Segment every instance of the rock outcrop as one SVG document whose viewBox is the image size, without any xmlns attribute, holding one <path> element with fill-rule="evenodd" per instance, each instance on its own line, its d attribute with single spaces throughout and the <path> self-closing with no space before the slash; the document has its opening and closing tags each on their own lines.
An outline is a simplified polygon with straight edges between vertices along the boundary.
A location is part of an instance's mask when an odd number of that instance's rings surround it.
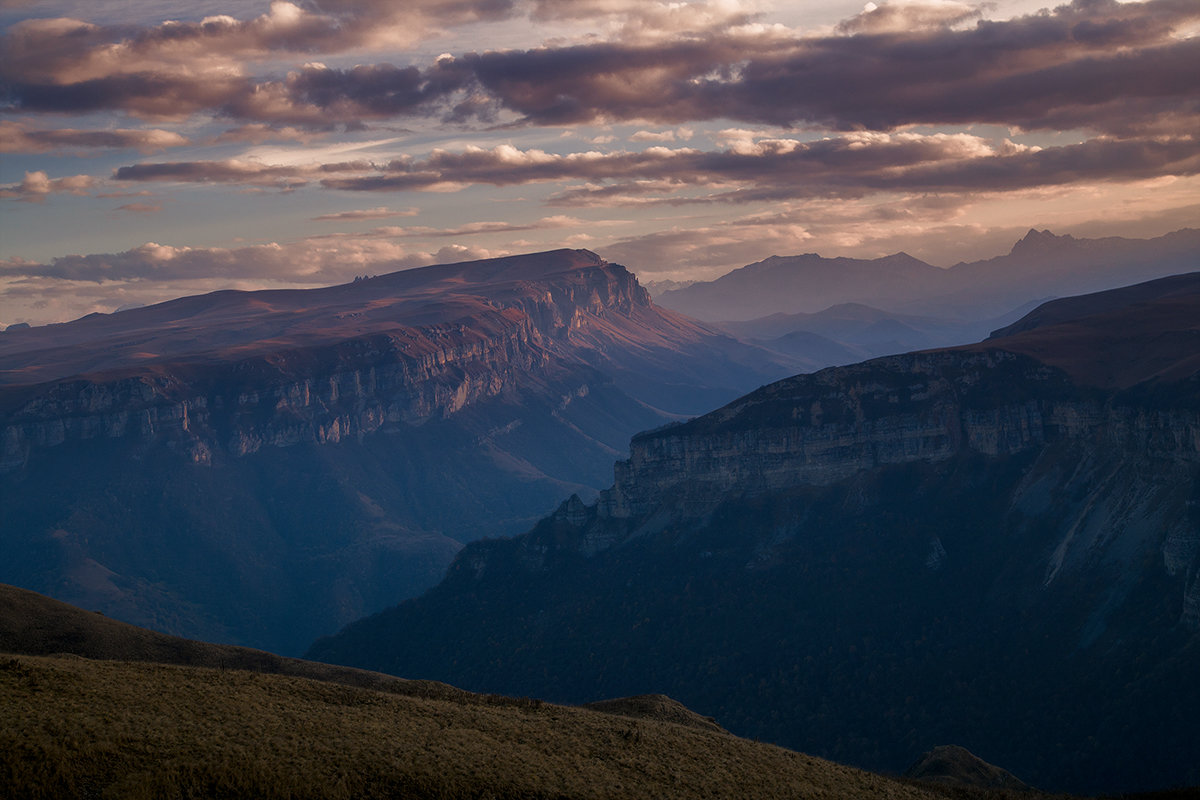
<svg viewBox="0 0 1200 800">
<path fill-rule="evenodd" d="M 904 773 L 904 777 L 924 781 L 962 786 L 1023 791 L 1030 788 L 1006 770 L 986 762 L 965 748 L 953 745 L 941 745 L 925 753 Z"/>
</svg>

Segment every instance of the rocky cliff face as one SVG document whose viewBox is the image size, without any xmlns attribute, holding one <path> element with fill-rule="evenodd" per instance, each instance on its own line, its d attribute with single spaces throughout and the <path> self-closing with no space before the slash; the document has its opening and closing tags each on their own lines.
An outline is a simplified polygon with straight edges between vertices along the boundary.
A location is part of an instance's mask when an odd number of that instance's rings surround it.
<svg viewBox="0 0 1200 800">
<path fill-rule="evenodd" d="M 370 435 L 390 425 L 418 424 L 432 417 L 449 417 L 471 403 L 500 394 L 518 375 L 548 368 L 549 356 L 533 326 L 511 314 L 497 315 L 499 324 L 485 336 L 468 334 L 464 326 L 388 335 L 335 344 L 316 353 L 283 353 L 206 368 L 197 380 L 189 368 L 152 374 L 59 381 L 16 409 L 5 421 L 0 469 L 18 469 L 26 463 L 31 450 L 98 438 L 167 441 L 188 452 L 197 463 L 210 463 L 214 448 L 236 456 L 301 442 L 336 443 L 344 438 Z"/>
<path fill-rule="evenodd" d="M 1057 516 L 1062 538 L 1037 558 L 1048 586 L 1066 563 L 1085 565 L 1105 559 L 1133 567 L 1150 552 L 1159 552 L 1158 565 L 1179 586 L 1179 623 L 1200 632 L 1200 532 L 1194 491 L 1200 480 L 1200 413 L 1191 409 L 1149 408 L 1072 383 L 1064 373 L 1023 355 L 992 348 L 981 352 L 937 352 L 903 355 L 779 381 L 698 420 L 634 436 L 630 459 L 616 463 L 614 485 L 602 493 L 592 515 L 585 522 L 577 508 L 571 513 L 582 533 L 580 550 L 590 555 L 640 536 L 645 526 L 703 520 L 732 498 L 747 499 L 807 486 L 832 486 L 866 472 L 911 464 L 935 465 L 977 457 L 1031 457 L 1030 479 L 1010 487 L 1009 506 L 1030 517 Z M 946 554 L 939 540 L 930 540 L 938 565 Z"/>
<path fill-rule="evenodd" d="M 102 367 L 102 371 L 30 385 L 2 385 L 54 374 L 55 364 L 34 363 L 33 368 L 8 370 L 0 384 L 0 472 L 22 468 L 33 449 L 98 438 L 169 441 L 199 463 L 208 463 L 217 449 L 239 457 L 268 446 L 332 442 L 453 415 L 469 405 L 513 390 L 515 379 L 584 363 L 617 375 L 622 389 L 667 411 L 676 411 L 650 388 L 657 382 L 682 384 L 680 394 L 718 395 L 787 367 L 772 357 L 653 307 L 648 294 L 629 271 L 588 254 L 581 267 L 572 258 L 556 270 L 511 271 L 492 283 L 471 283 L 472 275 L 407 289 L 411 296 L 390 296 L 387 277 L 352 285 L 361 297 L 323 310 L 319 298 L 307 299 L 301 308 L 273 308 L 274 316 L 293 316 L 281 333 L 262 340 L 246 336 L 215 351 L 188 350 L 152 357 L 123 351 L 122 331 L 108 336 L 117 344 L 102 357 L 74 359 Z M 748 360 L 709 372 L 707 386 L 693 362 L 707 358 Z M 365 333 L 345 322 L 378 313 L 375 306 L 397 305 L 393 317 L 372 320 Z M 666 357 L 689 376 L 655 375 Z M 655 360 L 625 352 L 630 346 L 661 354 Z M 21 366 L 26 352 L 17 351 L 7 357 Z M 21 343 L 2 342 L 15 350 Z"/>
<path fill-rule="evenodd" d="M 1141 408 L 1131 398 L 1111 397 L 1091 388 L 1074 386 L 1066 374 L 1024 355 L 997 348 L 974 352 L 948 351 L 902 355 L 791 378 L 764 388 L 703 418 L 635 436 L 629 460 L 616 463 L 614 486 L 602 493 L 597 508 L 599 518 L 634 520 L 666 508 L 677 519 L 700 519 L 731 496 L 754 496 L 806 485 L 829 486 L 865 471 L 912 463 L 934 464 L 973 455 L 994 457 L 1068 449 L 1107 461 L 1134 458 L 1172 473 L 1200 467 L 1200 416 L 1182 394 L 1183 408 Z M 1171 574 L 1196 572 L 1195 553 L 1188 544 L 1198 533 L 1179 529 L 1163 541 L 1164 566 Z M 1190 589 L 1183 618 L 1191 620 L 1195 600 Z"/>
<path fill-rule="evenodd" d="M 205 359 L 206 363 L 158 361 L 148 367 L 117 366 L 111 372 L 8 390 L 14 410 L 5 415 L 0 436 L 0 470 L 20 469 L 27 461 L 31 450 L 98 438 L 170 441 L 200 463 L 208 463 L 215 449 L 240 457 L 266 446 L 285 446 L 305 441 L 323 443 L 371 434 L 390 425 L 418 424 L 432 417 L 449 417 L 470 404 L 510 390 L 516 377 L 548 369 L 553 358 L 569 357 L 573 341 L 609 315 L 631 316 L 635 306 L 650 307 L 648 296 L 630 273 L 618 266 L 602 264 L 589 269 L 567 272 L 536 284 L 524 281 L 495 293 L 498 307 L 461 308 L 474 314 L 419 328 L 398 324 L 390 331 L 301 349 L 289 342 L 278 350 L 245 358 Z"/>
<path fill-rule="evenodd" d="M 1200 782 L 1194 759 L 1200 696 L 1188 690 L 1200 665 L 1200 281 L 1200 274 L 1134 288 L 1124 304 L 1111 297 L 1041 310 L 1049 324 L 1017 326 L 1019 334 L 959 348 L 884 358 L 777 381 L 700 418 L 636 435 L 611 487 L 591 506 L 574 497 L 522 537 L 467 545 L 440 584 L 425 596 L 359 622 L 311 649 L 314 657 L 416 677 L 436 677 L 475 689 L 582 702 L 599 695 L 663 692 L 717 715 L 735 731 L 878 769 L 899 770 L 938 742 L 955 741 L 998 760 L 1038 787 L 1089 793 Z"/>
<path fill-rule="evenodd" d="M 463 540 L 518 532 L 571 492 L 595 493 L 632 433 L 689 409 L 695 397 L 722 402 L 787 370 L 772 357 L 654 306 L 631 273 L 584 250 L 556 252 L 407 271 L 321 290 L 249 293 L 225 292 L 59 325 L 0 334 L 0 487 L 6 511 L 5 547 L 13 556 L 0 567 L 0 579 L 174 633 L 294 651 L 318 634 L 432 584 Z M 242 585 L 228 586 L 224 575 L 239 575 Z"/>
</svg>

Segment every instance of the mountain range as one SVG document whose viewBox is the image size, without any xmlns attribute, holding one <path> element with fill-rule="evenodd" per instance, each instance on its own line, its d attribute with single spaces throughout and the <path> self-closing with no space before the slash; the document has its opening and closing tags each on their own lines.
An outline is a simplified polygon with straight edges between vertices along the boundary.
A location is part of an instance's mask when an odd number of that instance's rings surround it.
<svg viewBox="0 0 1200 800">
<path fill-rule="evenodd" d="M 1200 229 L 1184 229 L 1149 240 L 1114 238 L 1084 239 L 1032 229 L 1004 255 L 941 269 L 902 252 L 876 259 L 826 258 L 814 253 L 784 257 L 774 256 L 731 272 L 715 280 L 696 283 L 656 294 L 658 304 L 700 319 L 714 321 L 748 321 L 774 314 L 816 313 L 841 304 L 855 303 L 894 313 L 936 318 L 951 323 L 975 323 L 1008 314 L 1031 301 L 1093 292 L 1196 269 L 1200 253 Z"/>
<path fill-rule="evenodd" d="M 71 322 L 0 332 L 0 499 L 5 511 L 0 579 L 167 632 L 296 653 L 319 635 L 433 585 L 464 541 L 521 532 L 573 491 L 594 497 L 634 432 L 713 407 L 796 369 L 794 362 L 654 305 L 631 273 L 586 251 L 559 251 L 402 271 L 319 290 L 223 291 Z"/>
<path fill-rule="evenodd" d="M 600 695 L 664 693 L 712 714 L 732 731 L 870 769 L 900 771 L 920 752 L 953 741 L 1043 788 L 1089 793 L 1200 784 L 1196 719 L 1200 714 L 1200 431 L 1200 272 L 1044 304 L 989 339 L 966 346 L 897 355 L 783 379 L 701 417 L 638 434 L 612 485 L 591 505 L 574 496 L 523 536 L 467 545 L 437 588 L 314 644 L 309 658 L 414 677 L 437 677 L 468 689 L 578 702 Z"/>
<path fill-rule="evenodd" d="M 807 364 L 810 372 L 828 366 L 846 365 L 880 356 L 973 342 L 986 337 L 994 330 L 1018 320 L 1041 303 L 1031 301 L 1001 316 L 970 320 L 950 319 L 885 311 L 859 303 L 842 303 L 814 313 L 774 314 L 751 320 L 714 323 L 724 330 L 745 341 Z"/>
</svg>

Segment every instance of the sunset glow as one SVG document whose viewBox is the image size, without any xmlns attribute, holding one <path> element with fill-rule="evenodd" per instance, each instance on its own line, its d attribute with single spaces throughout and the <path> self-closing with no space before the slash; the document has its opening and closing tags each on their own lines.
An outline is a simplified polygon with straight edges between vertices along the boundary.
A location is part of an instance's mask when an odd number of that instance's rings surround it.
<svg viewBox="0 0 1200 800">
<path fill-rule="evenodd" d="M 1082 0 L 1045 11 L 1027 0 L 980 4 L 943 0 L 791 3 L 750 0 L 647 2 L 640 0 L 329 0 L 250 2 L 0 0 L 4 116 L 0 123 L 0 323 L 40 324 L 217 289 L 325 285 L 414 266 L 565 247 L 588 248 L 650 280 L 711 278 L 767 256 L 803 253 L 873 257 L 902 250 L 940 266 L 1001 253 L 1030 226 L 1079 235 L 1156 236 L 1200 221 L 1200 36 L 1200 5 L 1190 0 Z"/>
</svg>

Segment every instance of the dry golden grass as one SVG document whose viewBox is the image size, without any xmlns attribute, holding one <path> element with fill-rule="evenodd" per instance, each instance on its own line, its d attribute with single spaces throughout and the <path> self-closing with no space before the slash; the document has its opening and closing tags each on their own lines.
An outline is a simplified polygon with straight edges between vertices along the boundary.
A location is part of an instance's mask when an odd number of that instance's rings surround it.
<svg viewBox="0 0 1200 800">
<path fill-rule="evenodd" d="M 164 634 L 115 620 L 25 589 L 0 583 L 0 653 L 35 655 L 73 654 L 92 659 L 151 662 L 228 669 L 237 669 L 307 678 L 418 696 L 450 698 L 468 696 L 468 692 L 434 681 L 411 681 L 375 672 L 279 656 L 262 650 L 197 641 Z"/>
<path fill-rule="evenodd" d="M 21 797 L 177 798 L 224 797 L 289 798 L 759 798 L 936 798 L 940 793 L 720 732 L 529 701 L 497 704 L 486 698 L 439 699 L 409 696 L 279 675 L 148 663 L 93 661 L 76 657 L 0 656 L 0 783 Z"/>
<path fill-rule="evenodd" d="M 583 707 L 595 711 L 629 717 L 651 719 L 670 722 L 711 731 L 726 733 L 725 729 L 718 725 L 713 718 L 700 715 L 673 699 L 661 694 L 649 694 L 584 703 Z"/>
</svg>

